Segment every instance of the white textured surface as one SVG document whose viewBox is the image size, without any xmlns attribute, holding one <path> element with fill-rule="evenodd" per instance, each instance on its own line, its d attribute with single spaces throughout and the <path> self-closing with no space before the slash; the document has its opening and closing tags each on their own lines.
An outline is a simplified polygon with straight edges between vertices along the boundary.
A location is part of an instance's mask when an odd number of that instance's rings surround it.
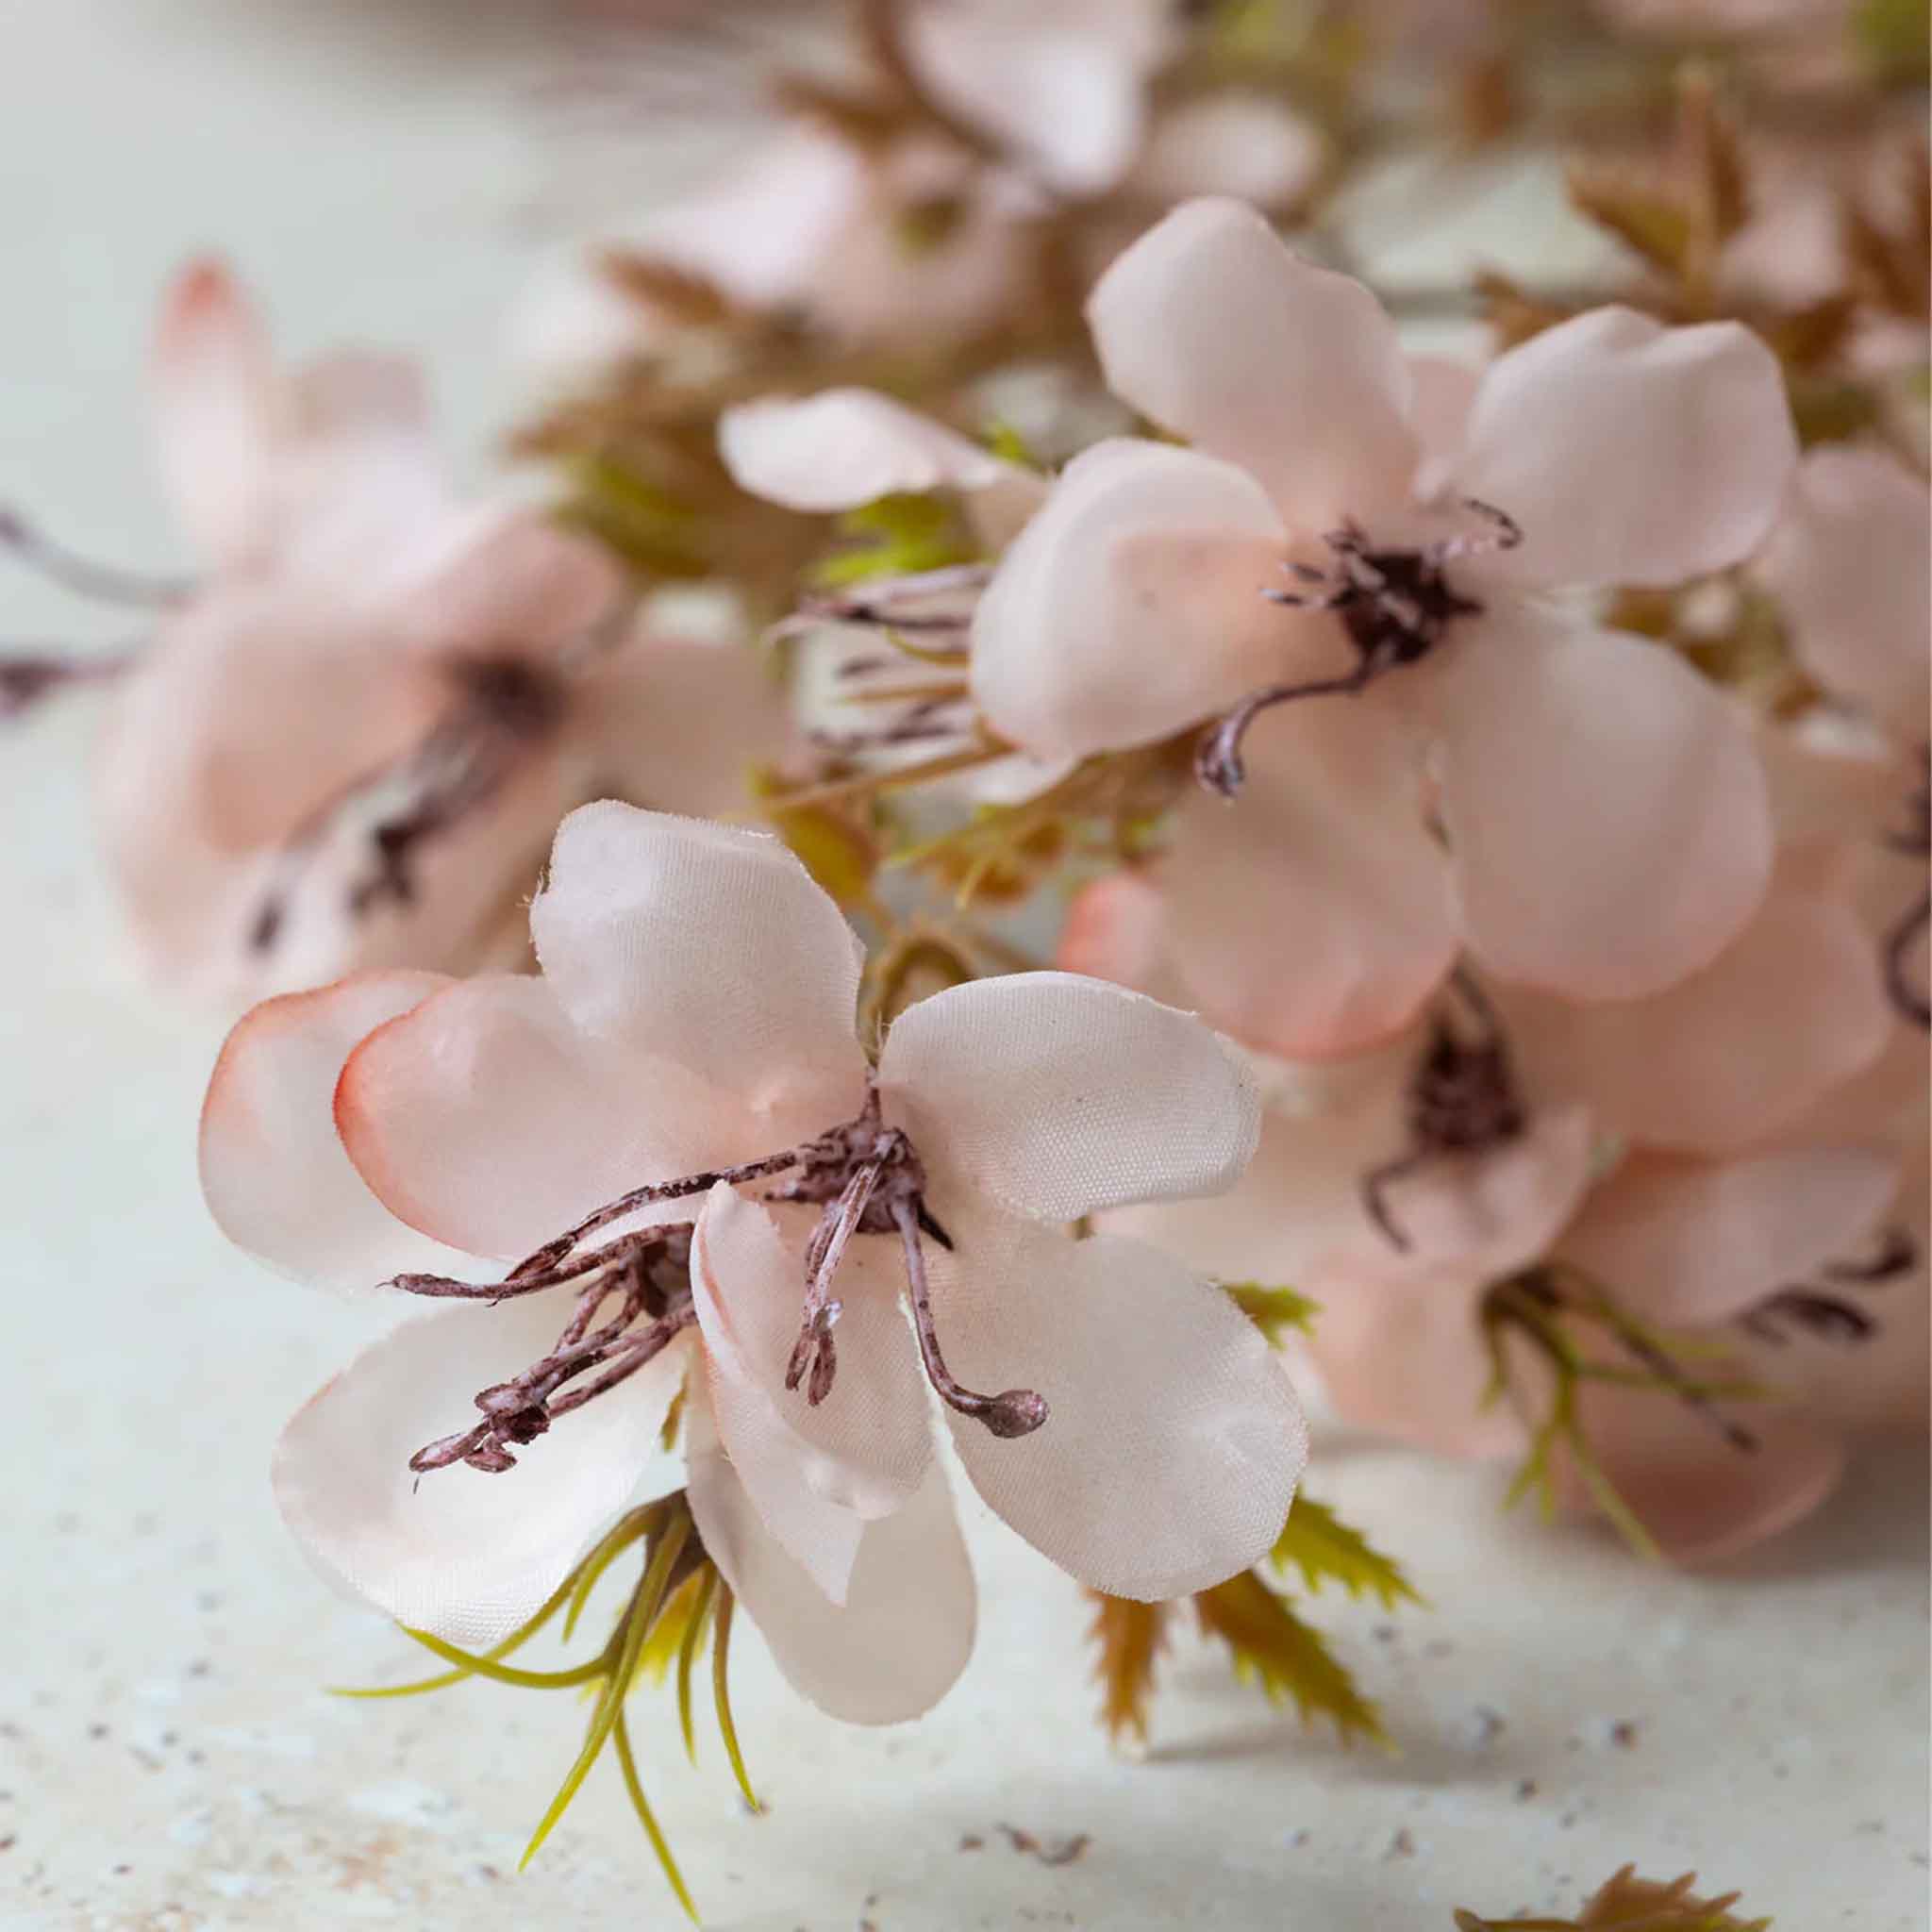
<svg viewBox="0 0 1932 1932">
<path fill-rule="evenodd" d="M 1435 1608 L 1396 1617 L 1318 1603 L 1404 1747 L 1400 1760 L 1340 1749 L 1267 1710 L 1190 1640 L 1169 1662 L 1153 1763 L 1114 1760 L 1092 1727 L 1080 1608 L 1071 1589 L 983 1517 L 974 1532 L 986 1602 L 980 1657 L 939 1714 L 894 1734 L 837 1730 L 786 1697 L 748 1631 L 739 1652 L 740 1721 L 771 1815 L 743 1817 L 710 1747 L 696 1776 L 641 1700 L 647 1778 L 712 1924 L 759 1932 L 935 1932 L 1032 1925 L 1441 1932 L 1458 1902 L 1496 1911 L 1567 1904 L 1624 1858 L 1740 1886 L 1788 1932 L 1898 1932 L 1925 1925 L 1925 1491 L 1919 1472 L 1873 1472 L 1834 1519 L 1721 1579 L 1646 1573 L 1601 1540 L 1498 1520 L 1494 1479 L 1378 1452 L 1329 1448 L 1309 1485 L 1399 1547 Z M 0 1927 L 122 1929 L 660 1927 L 678 1923 L 605 1766 L 530 1877 L 510 1876 L 525 1832 L 575 1750 L 577 1706 L 491 1688 L 375 1707 L 332 1701 L 319 1687 L 409 1672 L 405 1641 L 315 1581 L 278 1528 L 265 1489 L 266 1452 L 283 1416 L 367 1333 L 368 1311 L 307 1297 L 225 1250 L 193 1191 L 192 1126 L 220 1024 L 167 1013 L 121 982 L 87 852 L 85 699 L 0 742 L 0 1356 L 10 1367 L 3 1534 L 8 1646 L 0 1665 Z M 495 320 L 525 266 L 514 215 L 534 176 L 515 103 L 530 48 L 507 12 L 448 5 L 460 35 L 439 46 L 375 0 L 11 0 L 0 82 L 8 298 L 0 312 L 0 486 L 77 543 L 131 560 L 170 557 L 135 418 L 138 349 L 158 277 L 190 246 L 221 243 L 254 275 L 296 347 L 360 334 L 433 352 L 441 393 L 472 450 L 489 425 Z M 88 628 L 87 614 L 0 575 L 0 635 L 22 640 Z M 1058 1870 L 1008 1848 L 998 1824 L 1091 1844 Z"/>
</svg>

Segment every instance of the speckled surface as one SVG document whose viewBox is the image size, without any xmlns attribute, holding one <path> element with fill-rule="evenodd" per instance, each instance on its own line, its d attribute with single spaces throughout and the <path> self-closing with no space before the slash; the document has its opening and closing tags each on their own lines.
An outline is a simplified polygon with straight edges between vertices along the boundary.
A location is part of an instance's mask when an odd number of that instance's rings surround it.
<svg viewBox="0 0 1932 1932">
<path fill-rule="evenodd" d="M 1839 1514 L 1735 1572 L 1699 1579 L 1643 1571 L 1601 1539 L 1499 1518 L 1495 1479 L 1345 1443 L 1324 1443 L 1309 1486 L 1399 1547 L 1434 1607 L 1396 1618 L 1341 1602 L 1317 1606 L 1403 1747 L 1399 1758 L 1342 1749 L 1264 1707 L 1190 1639 L 1169 1658 L 1151 1761 L 1114 1758 L 1096 1733 L 1074 1591 L 981 1514 L 973 1518 L 984 1602 L 981 1653 L 948 1704 L 921 1725 L 885 1734 L 835 1729 L 786 1695 L 751 1636 L 739 1646 L 740 1723 L 770 1814 L 745 1816 L 711 1747 L 694 1774 L 641 1703 L 646 1777 L 712 1924 L 746 1932 L 942 1932 L 1039 1925 L 1440 1932 L 1455 1905 L 1550 1910 L 1631 1857 L 1662 1874 L 1695 1866 L 1795 1932 L 1903 1932 L 1926 1925 L 1926 1490 L 1919 1469 L 1867 1469 Z M 581 1715 L 569 1702 L 483 1687 L 411 1704 L 352 1706 L 320 1688 L 410 1672 L 404 1641 L 317 1583 L 281 1532 L 265 1491 L 266 1451 L 284 1415 L 371 1330 L 370 1309 L 306 1295 L 226 1251 L 193 1190 L 192 1124 L 221 1022 L 163 1011 L 124 982 L 87 853 L 84 701 L 0 744 L 0 1356 L 9 1367 L 4 1504 L 6 1650 L 0 1657 L 0 1924 L 9 1932 L 303 1932 L 378 1921 L 408 1928 L 668 1927 L 678 1923 L 606 1767 L 528 1877 L 512 1877 L 524 1834 L 571 1757 Z M 312 0 L 15 0 L 0 89 L 9 298 L 0 314 L 0 499 L 21 499 L 78 542 L 134 560 L 170 557 L 134 422 L 137 347 L 155 283 L 185 248 L 220 240 L 253 272 L 298 347 L 358 333 L 430 350 L 462 441 L 476 448 L 489 417 L 491 325 L 528 257 L 514 218 L 532 171 L 514 101 L 529 47 L 508 12 L 470 9 L 462 46 L 435 58 L 391 9 Z M 19 640 L 86 627 L 70 608 L 0 576 L 0 626 Z M 1060 1866 L 1013 1847 L 1002 1825 L 1084 1850 Z"/>
</svg>

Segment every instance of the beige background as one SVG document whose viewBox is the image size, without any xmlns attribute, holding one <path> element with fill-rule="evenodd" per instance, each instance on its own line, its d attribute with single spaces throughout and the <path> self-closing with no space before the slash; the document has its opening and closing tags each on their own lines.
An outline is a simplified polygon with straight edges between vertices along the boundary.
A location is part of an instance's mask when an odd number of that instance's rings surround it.
<svg viewBox="0 0 1932 1932">
<path fill-rule="evenodd" d="M 1189 1639 L 1169 1660 L 1153 1762 L 1117 1761 L 1096 1733 L 1076 1593 L 996 1525 L 976 1517 L 985 1640 L 965 1682 L 926 1723 L 889 1734 L 835 1729 L 785 1694 L 753 1640 L 740 1648 L 740 1722 L 771 1813 L 743 1817 L 708 1740 L 699 1775 L 681 1765 L 665 1711 L 640 1705 L 648 1779 L 712 1924 L 753 1932 L 929 1932 L 1038 1925 L 1443 1932 L 1453 1905 L 1551 1909 L 1627 1859 L 1740 1886 L 1789 1932 L 1899 1932 L 1925 1925 L 1925 1492 L 1918 1475 L 1872 1472 L 1839 1515 L 1741 1569 L 1702 1580 L 1643 1571 L 1600 1539 L 1498 1518 L 1495 1477 L 1324 1441 L 1309 1486 L 1399 1547 L 1435 1607 L 1399 1616 L 1317 1604 L 1403 1745 L 1400 1759 L 1347 1751 L 1264 1707 Z M 225 1250 L 193 1187 L 192 1123 L 220 1024 L 162 1011 L 124 982 L 88 851 L 85 699 L 0 744 L 0 1363 L 6 1364 L 4 1655 L 0 1655 L 0 1927 L 114 1929 L 662 1927 L 679 1923 L 605 1767 L 530 1877 L 510 1877 L 522 1839 L 575 1750 L 575 1707 L 483 1687 L 419 1704 L 352 1707 L 319 1687 L 403 1674 L 404 1641 L 314 1581 L 275 1521 L 263 1471 L 279 1421 L 369 1331 L 369 1311 L 308 1296 Z M 155 288 L 184 251 L 219 243 L 245 266 L 294 349 L 359 335 L 428 353 L 459 448 L 477 460 L 508 404 L 494 358 L 502 311 L 538 255 L 530 210 L 575 173 L 533 152 L 530 87 L 544 64 L 528 15 L 491 8 L 290 0 L 4 0 L 0 23 L 0 190 L 8 291 L 0 311 L 0 491 L 97 554 L 162 564 L 175 555 L 143 464 L 137 365 Z M 112 625 L 0 569 L 0 636 L 113 635 Z M 1477 199 L 1473 230 L 1491 254 L 1541 247 L 1535 180 Z M 1008 1847 L 999 1824 L 1091 1845 L 1058 1870 Z"/>
</svg>

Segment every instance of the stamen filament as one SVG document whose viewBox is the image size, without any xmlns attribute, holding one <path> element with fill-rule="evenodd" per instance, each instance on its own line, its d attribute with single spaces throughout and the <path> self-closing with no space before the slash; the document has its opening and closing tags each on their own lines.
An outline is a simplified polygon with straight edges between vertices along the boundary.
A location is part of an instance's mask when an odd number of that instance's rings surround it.
<svg viewBox="0 0 1932 1932">
<path fill-rule="evenodd" d="M 1036 1391 L 1015 1389 L 991 1397 L 967 1390 L 951 1375 L 940 1349 L 921 1241 L 918 1211 L 911 1202 L 894 1202 L 891 1215 L 901 1234 L 909 1293 L 920 1350 L 928 1379 L 942 1401 L 957 1411 L 981 1422 L 996 1438 L 1010 1439 L 1032 1433 L 1047 1420 L 1048 1405 Z"/>
</svg>

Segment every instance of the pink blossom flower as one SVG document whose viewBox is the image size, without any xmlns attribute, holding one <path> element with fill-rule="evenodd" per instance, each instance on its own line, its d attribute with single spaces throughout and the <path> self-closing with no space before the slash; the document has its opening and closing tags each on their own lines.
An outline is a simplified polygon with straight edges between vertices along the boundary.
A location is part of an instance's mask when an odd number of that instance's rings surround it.
<svg viewBox="0 0 1932 1932">
<path fill-rule="evenodd" d="M 526 508 L 456 501 L 434 462 L 420 376 L 407 362 L 362 353 L 340 353 L 287 376 L 276 373 L 261 320 L 224 268 L 201 262 L 177 278 L 164 304 L 153 358 L 155 417 L 162 471 L 183 526 L 204 555 L 208 575 L 161 618 L 151 645 L 116 696 L 99 762 L 97 798 L 108 854 L 146 962 L 161 979 L 218 995 L 324 979 L 358 964 L 461 964 L 489 944 L 532 878 L 558 817 L 590 792 L 620 787 L 666 805 L 719 809 L 738 780 L 717 722 L 728 717 L 748 744 L 775 734 L 773 701 L 745 655 L 700 644 L 634 641 L 618 572 L 600 550 Z"/>
<path fill-rule="evenodd" d="M 1156 1250 L 1111 1235 L 1072 1241 L 1060 1224 L 1126 1201 L 1227 1187 L 1253 1151 L 1257 1101 L 1235 1061 L 1194 1019 L 1118 989 L 1056 973 L 966 984 L 907 1010 L 871 1070 L 852 1027 L 860 954 L 835 905 L 772 839 L 604 803 L 566 820 L 530 924 L 543 974 L 450 982 L 417 974 L 373 974 L 259 1007 L 229 1037 L 204 1111 L 201 1169 L 211 1209 L 232 1239 L 280 1267 L 457 1300 L 379 1341 L 295 1417 L 277 1454 L 276 1489 L 288 1522 L 326 1570 L 393 1616 L 463 1642 L 489 1643 L 536 1609 L 591 1536 L 637 1492 L 676 1391 L 685 1390 L 688 1498 L 706 1545 L 797 1687 L 834 1714 L 871 1723 L 910 1716 L 941 1695 L 966 1658 L 974 1624 L 972 1583 L 930 1436 L 935 1390 L 969 1478 L 1007 1522 L 1088 1584 L 1150 1599 L 1198 1590 L 1252 1563 L 1280 1530 L 1305 1455 L 1302 1423 L 1276 1362 L 1233 1301 Z M 417 1257 L 424 1236 L 483 1262 L 523 1262 L 473 1287 Z"/>
<path fill-rule="evenodd" d="M 1144 208 L 1207 191 L 1239 193 L 1273 208 L 1292 208 L 1315 183 L 1327 160 L 1321 133 L 1276 98 L 1224 89 L 1158 108 L 1148 83 L 1183 43 L 1177 17 L 1165 0 L 932 0 L 891 9 L 901 75 L 890 76 L 875 129 L 858 141 L 832 119 L 798 110 L 724 175 L 628 225 L 623 243 L 643 257 L 708 283 L 747 316 L 784 317 L 848 348 L 917 344 L 1024 325 L 1053 291 L 1043 247 L 1050 221 L 1070 204 L 1095 210 L 1112 193 Z M 579 382 L 638 357 L 676 357 L 691 332 L 687 322 L 635 288 L 575 265 L 535 287 L 515 327 L 520 358 L 552 381 Z M 898 93 L 904 80 L 921 96 L 909 114 Z M 1107 221 L 1098 236 L 1110 254 L 1116 228 Z"/>
<path fill-rule="evenodd" d="M 1588 1445 L 1622 1498 L 1669 1556 L 1709 1561 L 1795 1523 L 1827 1496 L 1843 1469 L 1847 1443 L 1880 1409 L 1890 1425 L 1911 1422 L 1913 1368 L 1924 1356 L 1923 1248 L 1917 1236 L 1883 1237 L 1890 1207 L 1923 1190 L 1923 1171 L 1868 1146 L 1809 1143 L 1715 1158 L 1634 1152 L 1597 1182 L 1587 1114 L 1577 1108 L 1543 1112 L 1523 1137 L 1479 1158 L 1438 1161 L 1417 1173 L 1399 1196 L 1409 1249 L 1358 1238 L 1345 1218 L 1342 1163 L 1370 1159 L 1385 1144 L 1354 1114 L 1329 1128 L 1343 1144 L 1310 1172 L 1302 1156 L 1324 1141 L 1305 1122 L 1261 1153 L 1262 1175 L 1217 1216 L 1143 1209 L 1123 1217 L 1231 1278 L 1289 1279 L 1320 1304 L 1307 1350 L 1329 1401 L 1344 1420 L 1450 1457 L 1521 1456 L 1544 1382 L 1512 1341 L 1517 1403 L 1496 1402 L 1483 1314 L 1499 1284 L 1526 1281 L 1560 1303 L 1571 1280 L 1582 1280 L 1683 1350 L 1676 1375 L 1753 1376 L 1766 1395 L 1708 1404 L 1665 1386 L 1581 1385 L 1580 1418 Z M 1653 1366 L 1595 1336 L 1590 1354 L 1628 1371 Z M 1572 1468 L 1559 1486 L 1572 1507 L 1595 1507 Z"/>
<path fill-rule="evenodd" d="M 1204 776 L 1224 791 L 1241 783 L 1242 735 L 1279 746 L 1272 808 L 1297 895 L 1282 898 L 1282 976 L 1292 992 L 1303 955 L 1347 961 L 1347 984 L 1294 1028 L 1301 1051 L 1342 1051 L 1399 1023 L 1464 944 L 1498 974 L 1575 997 L 1625 998 L 1654 991 L 1714 958 L 1762 899 L 1772 854 L 1765 785 L 1742 719 L 1673 655 L 1544 608 L 1530 594 L 1555 586 L 1673 584 L 1741 558 L 1768 529 L 1796 456 L 1775 360 L 1749 332 L 1730 324 L 1671 330 L 1622 308 L 1587 313 L 1498 359 L 1480 379 L 1459 452 L 1430 462 L 1411 413 L 1413 380 L 1388 319 L 1361 285 L 1298 261 L 1248 208 L 1209 200 L 1182 208 L 1120 258 L 1088 308 L 1104 371 L 1114 392 L 1194 446 L 1114 439 L 1077 457 L 1007 555 L 979 607 L 973 630 L 972 689 L 991 727 L 1037 758 L 1080 757 L 1158 741 L 1220 715 L 1201 752 Z"/>
</svg>

